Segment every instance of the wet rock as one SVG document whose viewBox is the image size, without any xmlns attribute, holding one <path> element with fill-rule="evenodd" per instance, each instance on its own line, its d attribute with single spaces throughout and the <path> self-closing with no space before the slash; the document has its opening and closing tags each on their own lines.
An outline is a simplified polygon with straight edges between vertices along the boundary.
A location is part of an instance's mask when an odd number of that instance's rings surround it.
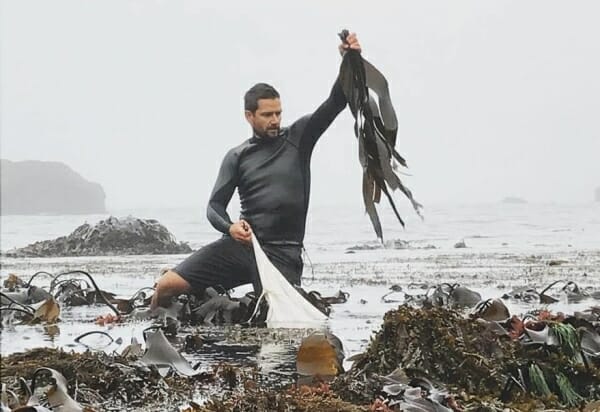
<svg viewBox="0 0 600 412">
<path fill-rule="evenodd" d="M 475 312 L 476 316 L 485 320 L 490 321 L 504 321 L 510 317 L 510 313 L 508 309 L 504 303 L 499 299 L 489 299 L 478 304 L 475 308 Z"/>
<path fill-rule="evenodd" d="M 460 241 L 456 243 L 455 242 L 454 248 L 465 248 L 467 247 L 465 242 L 466 241 L 462 240 Z"/>
<path fill-rule="evenodd" d="M 452 286 L 450 291 L 448 300 L 451 307 L 458 308 L 468 308 L 476 306 L 481 300 L 481 296 L 479 293 L 461 285 L 456 284 Z"/>
<path fill-rule="evenodd" d="M 303 340 L 298 350 L 296 363 L 297 371 L 300 375 L 318 376 L 334 376 L 344 371 L 342 365 L 344 357 L 343 349 L 341 341 L 334 335 L 330 333 L 313 333 Z"/>
<path fill-rule="evenodd" d="M 8 257 L 45 257 L 78 256 L 138 255 L 149 254 L 178 254 L 189 253 L 193 250 L 184 242 L 177 243 L 173 235 L 162 225 L 156 220 L 130 217 L 120 219 L 113 217 L 103 220 L 92 226 L 86 223 L 78 227 L 71 234 L 56 239 L 37 242 L 22 248 L 10 250 L 4 254 Z"/>
<path fill-rule="evenodd" d="M 47 291 L 39 287 L 33 285 L 27 288 L 16 289 L 12 292 L 2 291 L 2 296 L 0 296 L 0 303 L 3 305 L 7 305 L 12 302 L 16 302 L 22 304 L 34 304 L 43 301 L 52 297 Z"/>
</svg>

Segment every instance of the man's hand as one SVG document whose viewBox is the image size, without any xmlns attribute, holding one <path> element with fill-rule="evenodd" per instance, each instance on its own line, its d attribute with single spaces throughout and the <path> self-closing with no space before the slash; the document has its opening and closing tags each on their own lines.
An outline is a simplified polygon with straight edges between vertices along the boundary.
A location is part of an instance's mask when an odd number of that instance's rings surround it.
<svg viewBox="0 0 600 412">
<path fill-rule="evenodd" d="M 244 220 L 240 220 L 230 226 L 229 231 L 232 238 L 242 243 L 247 244 L 251 244 L 252 238 L 252 230 L 249 224 Z"/>
<path fill-rule="evenodd" d="M 359 53 L 362 50 L 360 44 L 356 35 L 356 33 L 350 33 L 346 38 L 346 42 L 342 42 L 339 47 L 340 54 L 343 56 L 347 50 L 351 49 L 353 50 L 357 50 Z"/>
</svg>

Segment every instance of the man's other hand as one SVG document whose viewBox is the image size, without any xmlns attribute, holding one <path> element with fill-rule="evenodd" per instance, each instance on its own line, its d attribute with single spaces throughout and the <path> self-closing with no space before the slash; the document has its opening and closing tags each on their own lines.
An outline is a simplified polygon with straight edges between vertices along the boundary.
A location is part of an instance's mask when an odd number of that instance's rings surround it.
<svg viewBox="0 0 600 412">
<path fill-rule="evenodd" d="M 241 242 L 245 244 L 251 244 L 252 238 L 252 230 L 249 224 L 244 220 L 240 220 L 230 226 L 229 231 L 231 237 L 237 241 Z"/>
<path fill-rule="evenodd" d="M 351 33 L 346 37 L 346 42 L 342 42 L 339 47 L 339 50 L 342 55 L 343 56 L 347 50 L 351 49 L 356 50 L 359 52 L 362 50 L 356 34 L 357 33 Z"/>
</svg>

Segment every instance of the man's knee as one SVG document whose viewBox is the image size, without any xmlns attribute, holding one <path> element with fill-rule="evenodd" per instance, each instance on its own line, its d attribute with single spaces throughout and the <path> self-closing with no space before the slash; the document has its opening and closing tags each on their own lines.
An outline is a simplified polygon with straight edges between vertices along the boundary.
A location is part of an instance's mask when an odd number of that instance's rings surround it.
<svg viewBox="0 0 600 412">
<path fill-rule="evenodd" d="M 156 284 L 156 293 L 163 294 L 167 294 L 172 295 L 184 293 L 191 289 L 191 285 L 181 276 L 177 273 L 171 270 L 169 270 L 161 276 L 158 280 Z"/>
<path fill-rule="evenodd" d="M 160 306 L 164 307 L 168 307 L 173 297 L 191 290 L 191 286 L 185 279 L 175 272 L 170 269 L 159 278 L 155 285 L 155 291 L 151 303 L 151 309 L 155 309 Z"/>
</svg>

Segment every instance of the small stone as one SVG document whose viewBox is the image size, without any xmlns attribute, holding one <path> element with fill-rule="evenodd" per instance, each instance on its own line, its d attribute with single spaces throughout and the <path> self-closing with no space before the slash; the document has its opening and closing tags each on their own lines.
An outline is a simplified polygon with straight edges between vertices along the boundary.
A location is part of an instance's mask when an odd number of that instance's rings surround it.
<svg viewBox="0 0 600 412">
<path fill-rule="evenodd" d="M 462 240 L 458 242 L 454 245 L 454 248 L 465 248 L 467 247 L 465 242 L 466 241 Z"/>
</svg>

